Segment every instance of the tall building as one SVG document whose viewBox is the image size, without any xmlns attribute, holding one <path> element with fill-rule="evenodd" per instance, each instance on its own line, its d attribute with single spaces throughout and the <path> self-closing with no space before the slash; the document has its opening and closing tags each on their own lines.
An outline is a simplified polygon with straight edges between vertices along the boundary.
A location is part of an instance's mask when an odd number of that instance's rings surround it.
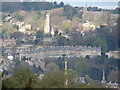
<svg viewBox="0 0 120 90">
<path fill-rule="evenodd" d="M 50 13 L 46 13 L 46 16 L 44 28 L 44 33 L 46 34 L 50 34 L 50 30 L 51 32 L 50 27 Z"/>
<path fill-rule="evenodd" d="M 87 8 L 88 10 L 87 3 L 84 9 L 84 12 L 88 11 Z"/>
<path fill-rule="evenodd" d="M 83 24 L 85 20 L 85 15 L 88 10 L 86 9 L 88 8 L 87 5 L 86 3 L 86 5 L 83 9 L 83 14 L 82 16 L 83 20 Z"/>
<path fill-rule="evenodd" d="M 103 74 L 101 83 L 104 84 L 106 83 L 105 77 L 105 73 L 103 68 Z"/>
</svg>

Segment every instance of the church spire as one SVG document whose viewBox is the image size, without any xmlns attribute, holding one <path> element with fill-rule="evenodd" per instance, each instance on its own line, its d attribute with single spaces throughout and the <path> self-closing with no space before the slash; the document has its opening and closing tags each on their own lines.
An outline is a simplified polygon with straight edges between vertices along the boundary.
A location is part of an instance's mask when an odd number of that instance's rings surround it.
<svg viewBox="0 0 120 90">
<path fill-rule="evenodd" d="M 86 3 L 85 10 L 86 11 L 87 11 L 87 7 L 88 8 Z"/>
<path fill-rule="evenodd" d="M 103 68 L 103 72 L 101 84 L 102 82 L 103 84 L 106 83 L 105 76 L 105 72 Z"/>
<path fill-rule="evenodd" d="M 103 76 L 102 80 L 105 80 L 105 73 L 103 68 Z"/>
</svg>

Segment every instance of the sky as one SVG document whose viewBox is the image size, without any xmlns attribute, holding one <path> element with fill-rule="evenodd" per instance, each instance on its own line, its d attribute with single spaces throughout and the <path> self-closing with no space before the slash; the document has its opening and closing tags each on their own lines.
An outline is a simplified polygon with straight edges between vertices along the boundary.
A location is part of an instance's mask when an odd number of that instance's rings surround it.
<svg viewBox="0 0 120 90">
<path fill-rule="evenodd" d="M 92 2 L 90 1 L 95 2 L 119 2 L 120 0 L 31 0 L 34 1 L 48 1 L 52 2 L 50 1 L 55 2 L 53 1 L 62 2 L 60 1 L 65 2 Z M 1 1 L 6 2 L 10 1 L 9 2 L 15 1 L 13 2 L 18 1 L 24 1 L 22 0 L 0 0 Z"/>
<path fill-rule="evenodd" d="M 119 2 L 119 0 L 55 0 L 58 2 L 62 2 L 60 1 L 67 2 L 92 2 L 90 1 L 95 2 Z M 54 0 L 46 0 L 49 1 L 56 1 Z"/>
<path fill-rule="evenodd" d="M 33 1 L 47 1 L 52 2 L 57 1 L 58 3 L 62 1 L 63 2 L 66 4 L 69 4 L 73 6 L 80 6 L 78 7 L 82 6 L 85 6 L 87 4 L 89 6 L 96 6 L 100 8 L 109 9 L 113 9 L 117 7 L 118 7 L 118 3 L 120 0 L 30 0 Z M 1 0 L 4 2 L 14 2 L 17 1 L 15 2 L 20 1 L 24 1 L 22 0 Z"/>
<path fill-rule="evenodd" d="M 113 9 L 117 7 L 118 7 L 118 3 L 120 0 L 56 0 L 57 1 L 58 3 L 62 1 L 63 2 L 67 4 L 69 4 L 73 6 L 85 6 L 87 4 L 89 6 L 96 6 L 100 8 L 109 9 Z M 51 1 L 54 2 L 55 0 L 47 0 L 47 1 Z"/>
</svg>

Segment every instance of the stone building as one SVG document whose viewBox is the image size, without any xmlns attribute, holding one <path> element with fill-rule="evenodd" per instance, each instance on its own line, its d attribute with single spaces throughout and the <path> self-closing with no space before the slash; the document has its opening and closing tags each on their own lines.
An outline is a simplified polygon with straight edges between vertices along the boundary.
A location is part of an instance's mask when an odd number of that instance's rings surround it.
<svg viewBox="0 0 120 90">
<path fill-rule="evenodd" d="M 6 48 L 11 48 L 15 46 L 16 44 L 16 43 L 15 39 L 3 39 L 2 46 Z"/>
<path fill-rule="evenodd" d="M 105 77 L 105 73 L 103 69 L 103 74 L 101 82 L 103 84 L 107 83 L 106 82 Z"/>
<path fill-rule="evenodd" d="M 115 82 L 113 83 L 114 82 L 109 82 L 106 84 L 106 88 L 119 88 L 119 84 Z"/>
<path fill-rule="evenodd" d="M 9 15 L 5 17 L 5 22 L 11 22 L 13 18 L 13 17 Z"/>
<path fill-rule="evenodd" d="M 50 13 L 46 13 L 46 16 L 44 28 L 44 33 L 46 34 L 50 34 L 50 30 L 51 32 L 50 28 L 51 30 L 50 23 Z"/>
<path fill-rule="evenodd" d="M 118 88 L 119 86 L 120 85 L 116 82 L 110 82 L 112 81 L 107 82 L 105 76 L 105 71 L 103 69 L 103 74 L 101 82 L 106 88 Z"/>
<path fill-rule="evenodd" d="M 19 29 L 19 32 L 26 33 L 28 33 L 28 35 L 31 31 L 32 33 L 32 26 L 30 24 L 26 24 L 23 22 L 16 22 L 18 23 L 13 23 L 13 25 L 17 25 Z"/>
<path fill-rule="evenodd" d="M 101 55 L 101 48 L 99 47 L 93 47 L 87 46 L 89 47 L 85 46 L 41 46 L 43 47 L 28 48 L 23 49 L 19 50 L 18 48 L 17 53 L 20 53 L 21 56 L 25 56 L 31 58 L 44 59 L 42 58 L 49 57 L 60 57 L 64 55 L 67 55 L 65 56 L 69 58 L 72 57 L 81 57 L 81 56 L 83 57 L 90 56 L 92 57 Z"/>
<path fill-rule="evenodd" d="M 108 58 L 114 57 L 112 58 L 120 59 L 119 55 L 120 53 L 119 49 L 118 51 L 110 51 L 105 54 L 109 57 Z"/>
</svg>

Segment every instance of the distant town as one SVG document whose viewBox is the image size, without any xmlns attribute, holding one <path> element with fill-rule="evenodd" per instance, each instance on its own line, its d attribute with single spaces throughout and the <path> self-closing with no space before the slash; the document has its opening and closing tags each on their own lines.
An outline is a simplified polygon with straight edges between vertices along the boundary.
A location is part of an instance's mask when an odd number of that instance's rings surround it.
<svg viewBox="0 0 120 90">
<path fill-rule="evenodd" d="M 119 44 L 118 46 L 119 39 L 118 34 L 119 36 L 119 21 L 120 17 L 119 16 L 120 9 L 118 6 L 116 9 L 106 10 L 97 7 L 87 6 L 78 7 L 74 7 L 70 5 L 64 4 L 64 2 L 56 3 L 58 2 L 2 2 L 2 22 L 0 25 L 0 27 L 2 30 L 0 34 L 0 47 L 1 51 L 0 62 L 0 71 L 2 88 L 62 88 L 106 88 L 118 88 L 119 86 L 118 73 L 120 69 L 119 62 L 120 62 L 119 51 Z"/>
</svg>

